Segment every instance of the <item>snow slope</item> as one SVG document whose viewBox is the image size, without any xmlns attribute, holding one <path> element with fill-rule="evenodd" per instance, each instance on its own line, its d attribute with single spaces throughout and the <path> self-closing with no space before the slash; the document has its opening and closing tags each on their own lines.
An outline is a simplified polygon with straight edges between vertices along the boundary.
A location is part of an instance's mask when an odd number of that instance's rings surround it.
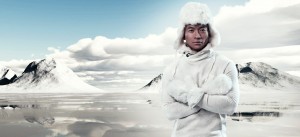
<svg viewBox="0 0 300 137">
<path fill-rule="evenodd" d="M 161 87 L 161 81 L 163 74 L 159 74 L 158 76 L 153 79 L 147 84 L 139 90 L 138 91 L 146 93 L 155 93 L 159 92 L 159 91 Z"/>
<path fill-rule="evenodd" d="M 250 62 L 246 63 L 237 65 L 240 72 L 239 77 L 240 84 L 244 84 L 255 87 L 261 88 L 265 88 L 282 89 L 282 88 L 287 89 L 295 90 L 300 89 L 300 78 L 296 76 L 291 75 L 285 72 L 279 70 L 267 64 L 260 62 Z"/>
<path fill-rule="evenodd" d="M 43 93 L 47 92 L 68 93 L 74 93 L 97 92 L 103 92 L 103 91 L 84 82 L 70 69 L 62 64 L 58 62 L 53 59 L 42 59 L 44 60 L 31 62 L 25 69 L 21 76 L 20 76 L 11 84 L 4 86 L 0 86 L 0 92 L 15 92 Z"/>
</svg>

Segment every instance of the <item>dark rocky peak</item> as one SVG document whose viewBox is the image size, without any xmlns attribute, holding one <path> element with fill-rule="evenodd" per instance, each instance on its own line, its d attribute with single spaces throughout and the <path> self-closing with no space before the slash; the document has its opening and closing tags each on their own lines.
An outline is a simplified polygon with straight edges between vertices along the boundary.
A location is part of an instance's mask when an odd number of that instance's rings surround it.
<svg viewBox="0 0 300 137">
<path fill-rule="evenodd" d="M 17 77 L 17 76 L 14 71 L 13 71 L 10 69 L 6 67 L 0 67 L 0 85 L 6 85 L 12 83 Z"/>
<path fill-rule="evenodd" d="M 43 81 L 52 82 L 57 82 L 57 80 L 53 73 L 50 72 L 56 68 L 56 63 L 54 59 L 44 59 L 38 62 L 34 61 L 29 64 L 25 69 L 20 77 L 19 77 L 13 82 L 20 84 L 17 86 L 21 86 L 24 84 L 38 85 L 39 83 Z"/>
<path fill-rule="evenodd" d="M 142 89 L 150 87 L 154 85 L 155 85 L 161 81 L 163 74 L 159 74 L 158 76 L 153 79 L 147 84 L 143 87 L 142 88 Z"/>
<path fill-rule="evenodd" d="M 44 59 L 38 62 L 34 61 L 29 64 L 25 69 L 23 73 L 38 72 L 43 73 L 47 73 L 56 68 L 56 63 L 54 59 Z"/>
</svg>

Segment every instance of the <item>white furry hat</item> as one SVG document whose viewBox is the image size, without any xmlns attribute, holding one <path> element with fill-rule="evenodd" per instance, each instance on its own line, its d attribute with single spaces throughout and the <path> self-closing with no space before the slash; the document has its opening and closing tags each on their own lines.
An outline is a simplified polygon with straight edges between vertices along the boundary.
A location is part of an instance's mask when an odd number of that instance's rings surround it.
<svg viewBox="0 0 300 137">
<path fill-rule="evenodd" d="M 184 35 L 184 31 L 185 25 L 190 24 L 199 24 L 197 23 L 204 24 L 208 24 L 209 28 L 210 37 L 209 42 L 210 43 L 212 47 L 214 47 L 220 44 L 220 36 L 218 32 L 214 26 L 213 21 L 209 8 L 204 4 L 193 2 L 188 2 L 188 3 L 184 5 L 181 9 L 179 17 L 180 21 L 180 25 L 178 29 L 178 36 L 176 40 L 176 42 L 174 46 L 175 49 L 179 49 L 180 46 L 184 44 L 183 39 Z"/>
</svg>

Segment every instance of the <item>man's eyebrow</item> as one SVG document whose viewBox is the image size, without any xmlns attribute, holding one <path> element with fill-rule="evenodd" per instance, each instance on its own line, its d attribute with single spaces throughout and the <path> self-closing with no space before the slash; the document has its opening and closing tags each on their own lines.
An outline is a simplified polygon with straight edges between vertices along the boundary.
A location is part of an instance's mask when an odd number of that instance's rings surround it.
<svg viewBox="0 0 300 137">
<path fill-rule="evenodd" d="M 194 26 L 187 26 L 186 29 L 190 29 L 190 28 L 194 29 L 196 27 Z"/>
<path fill-rule="evenodd" d="M 198 28 L 207 28 L 209 26 L 205 25 L 202 25 Z"/>
<path fill-rule="evenodd" d="M 197 28 L 197 26 L 190 25 L 185 27 L 187 28 L 185 29 L 193 29 Z M 206 25 L 200 25 L 199 27 L 200 29 L 209 27 Z"/>
</svg>

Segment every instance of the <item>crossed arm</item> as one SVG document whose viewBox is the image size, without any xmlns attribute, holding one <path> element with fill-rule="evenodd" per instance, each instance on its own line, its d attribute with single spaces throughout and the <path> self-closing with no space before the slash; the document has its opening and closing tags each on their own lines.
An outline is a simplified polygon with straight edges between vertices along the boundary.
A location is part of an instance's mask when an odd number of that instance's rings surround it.
<svg viewBox="0 0 300 137">
<path fill-rule="evenodd" d="M 230 115 L 233 114 L 237 107 L 239 100 L 239 92 L 238 77 L 238 73 L 236 69 L 235 64 L 232 62 L 227 65 L 227 67 L 224 73 L 225 74 L 232 80 L 232 87 L 227 94 L 212 95 L 208 94 L 204 94 L 203 98 L 195 105 L 209 111 L 216 113 L 222 114 L 226 114 Z"/>
<path fill-rule="evenodd" d="M 179 99 L 177 95 L 171 94 L 170 95 L 170 90 L 173 91 L 174 87 L 170 89 L 170 80 L 166 79 L 163 78 L 162 85 L 162 91 L 161 95 L 162 95 L 163 108 L 165 112 L 167 115 L 168 119 L 172 120 L 181 118 L 186 117 L 197 112 L 201 109 L 204 109 L 215 113 L 224 114 L 233 114 L 237 106 L 239 98 L 238 75 L 235 66 L 234 62 L 230 62 L 227 66 L 224 72 L 224 74 L 228 76 L 230 79 L 232 83 L 232 88 L 225 94 L 211 94 L 203 93 L 200 98 L 198 98 L 192 107 L 188 106 L 187 102 L 189 102 L 188 98 L 184 100 L 181 96 Z M 188 91 L 189 89 L 188 88 L 183 91 L 184 89 L 175 89 L 176 90 L 181 94 L 178 95 L 184 96 L 189 96 L 188 93 L 193 92 L 203 92 L 201 88 L 196 87 L 196 88 L 191 89 L 194 91 Z"/>
</svg>

